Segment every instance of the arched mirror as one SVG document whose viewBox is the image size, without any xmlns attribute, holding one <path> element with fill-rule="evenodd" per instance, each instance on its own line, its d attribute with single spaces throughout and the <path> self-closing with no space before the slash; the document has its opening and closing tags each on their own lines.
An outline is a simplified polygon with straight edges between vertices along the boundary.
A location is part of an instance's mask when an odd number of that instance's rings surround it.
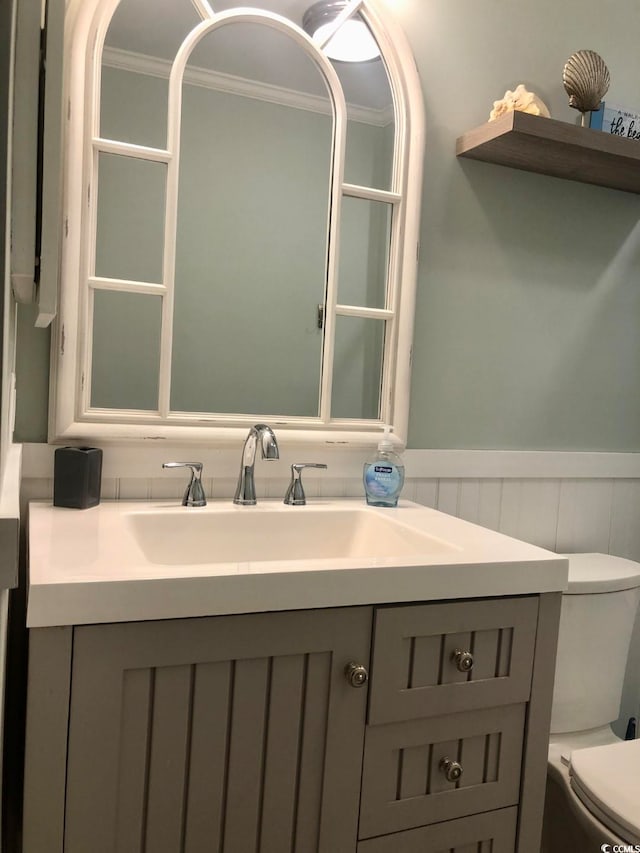
<svg viewBox="0 0 640 853">
<path fill-rule="evenodd" d="M 419 86 L 404 37 L 370 0 L 323 4 L 336 9 L 323 36 L 304 31 L 319 8 L 296 0 L 263 0 L 250 9 L 232 2 L 173 0 L 159 11 L 152 0 L 72 0 L 69 6 L 67 87 L 70 106 L 65 151 L 65 224 L 53 437 L 165 437 L 227 440 L 257 419 L 267 419 L 295 439 L 363 444 L 374 441 L 386 423 L 402 441 L 406 430 L 423 124 Z M 363 28 L 375 54 L 360 62 L 329 58 L 337 39 L 354 23 Z"/>
</svg>

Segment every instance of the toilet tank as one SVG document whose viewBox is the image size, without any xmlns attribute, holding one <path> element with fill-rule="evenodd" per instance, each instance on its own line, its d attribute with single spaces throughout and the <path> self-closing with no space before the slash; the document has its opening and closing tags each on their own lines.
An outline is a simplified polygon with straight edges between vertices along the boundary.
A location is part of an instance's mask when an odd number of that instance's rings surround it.
<svg viewBox="0 0 640 853">
<path fill-rule="evenodd" d="M 570 554 L 568 591 L 563 595 L 552 711 L 551 733 L 575 732 L 607 725 L 619 717 L 625 671 L 632 632 L 640 598 L 640 564 L 630 560 L 603 554 Z"/>
</svg>

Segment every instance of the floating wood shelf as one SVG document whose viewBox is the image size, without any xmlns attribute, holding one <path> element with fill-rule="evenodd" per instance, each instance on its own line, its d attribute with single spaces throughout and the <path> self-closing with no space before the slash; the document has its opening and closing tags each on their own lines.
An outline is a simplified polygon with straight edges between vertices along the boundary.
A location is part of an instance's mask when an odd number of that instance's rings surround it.
<svg viewBox="0 0 640 853">
<path fill-rule="evenodd" d="M 566 179 L 599 185 L 640 194 L 640 142 L 559 121 L 514 111 L 464 134 L 457 139 L 456 155 Z"/>
</svg>

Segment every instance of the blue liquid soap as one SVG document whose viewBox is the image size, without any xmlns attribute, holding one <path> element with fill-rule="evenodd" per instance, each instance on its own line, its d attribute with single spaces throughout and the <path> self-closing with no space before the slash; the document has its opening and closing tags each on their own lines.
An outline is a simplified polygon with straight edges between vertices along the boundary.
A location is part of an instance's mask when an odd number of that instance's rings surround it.
<svg viewBox="0 0 640 853">
<path fill-rule="evenodd" d="M 399 496 L 403 487 L 405 474 L 403 460 L 393 449 L 393 444 L 389 438 L 387 429 L 385 435 L 380 442 L 374 458 L 365 463 L 363 469 L 363 480 L 367 504 L 382 507 L 393 507 L 397 506 Z"/>
</svg>

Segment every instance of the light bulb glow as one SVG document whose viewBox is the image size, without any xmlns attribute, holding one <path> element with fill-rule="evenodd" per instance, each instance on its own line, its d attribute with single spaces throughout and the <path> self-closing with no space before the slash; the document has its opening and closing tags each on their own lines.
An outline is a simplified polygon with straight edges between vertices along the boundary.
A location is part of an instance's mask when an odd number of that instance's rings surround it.
<svg viewBox="0 0 640 853">
<path fill-rule="evenodd" d="M 378 46 L 370 31 L 364 21 L 356 19 L 348 19 L 322 49 L 329 59 L 347 62 L 364 62 L 380 57 L 380 52 Z M 332 29 L 333 24 L 329 22 L 319 27 L 313 36 L 316 41 L 322 42 L 324 35 Z"/>
</svg>

